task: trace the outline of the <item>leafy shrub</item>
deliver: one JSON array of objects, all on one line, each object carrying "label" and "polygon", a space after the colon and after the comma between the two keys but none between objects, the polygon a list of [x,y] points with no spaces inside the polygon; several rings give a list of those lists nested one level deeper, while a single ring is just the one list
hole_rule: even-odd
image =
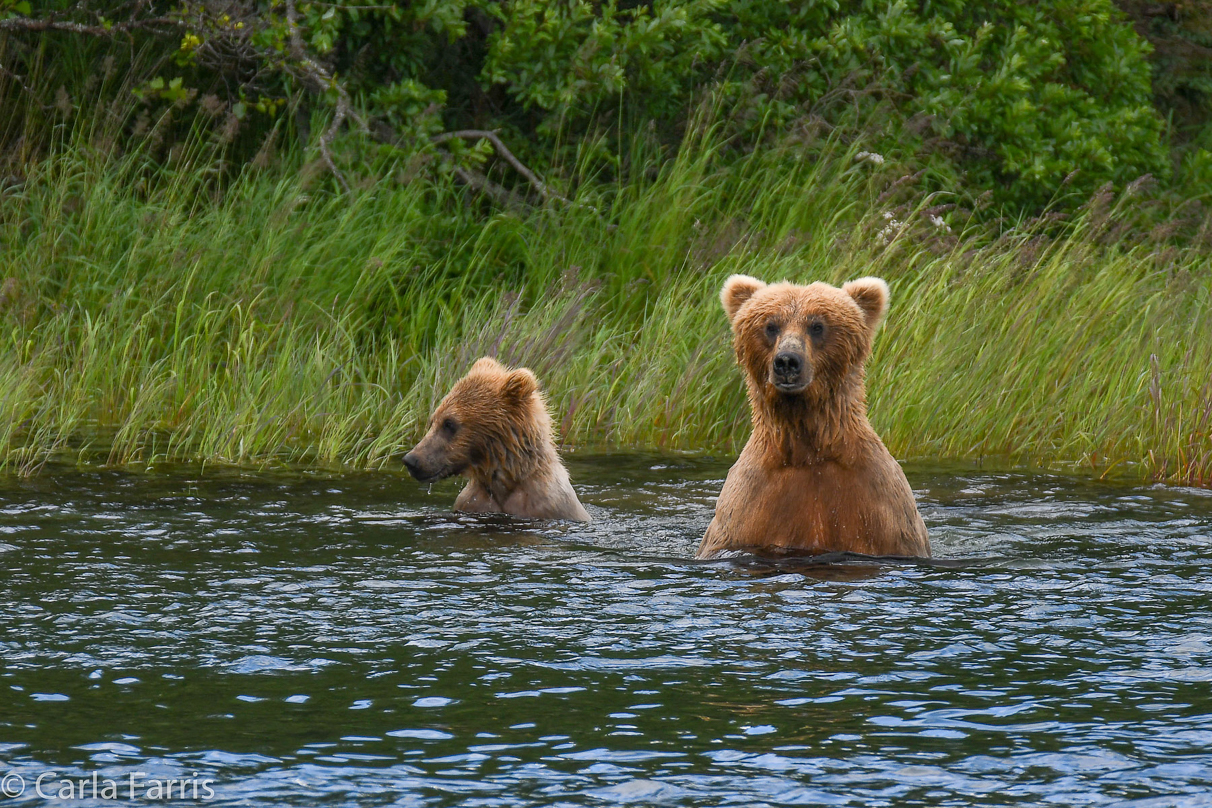
[{"label": "leafy shrub", "polygon": [[994,189],[1003,200],[1025,208],[1044,206],[1072,174],[1076,192],[1088,192],[1108,181],[1127,182],[1145,173],[1166,172],[1161,120],[1151,106],[1146,48],[1108,0],[1028,4],[1005,0],[910,3],[836,2],[773,3],[756,0],[645,3],[622,12],[609,3],[594,11],[590,3],[557,4],[520,0],[495,7],[503,26],[491,36],[483,76],[529,107],[545,111],[539,133],[592,118],[607,125],[625,104],[631,121],[650,119],[676,129],[699,87],[713,86],[746,109],[746,145],[762,131],[788,131],[818,122],[827,128],[877,121],[874,136],[883,148],[941,153],[974,189]]},{"label": "leafy shrub", "polygon": [[[429,0],[420,3],[350,0],[339,5],[298,2],[295,28],[282,0],[232,0],[221,8],[97,0],[72,5],[56,0],[61,19],[84,13],[93,24],[164,15],[180,22],[188,33],[131,24],[122,36],[149,41],[164,57],[151,61],[141,104],[179,107],[218,96],[248,129],[270,130],[310,92],[311,105],[336,106],[339,114],[379,142],[374,148],[350,140],[341,159],[371,155],[370,170],[435,151],[434,135],[450,129],[495,129],[532,164],[552,172],[571,154],[593,154],[608,167],[637,132],[647,130],[666,148],[679,141],[695,107],[710,100],[724,113],[732,150],[749,151],[773,139],[797,139],[809,146],[823,132],[863,140],[867,148],[895,154],[908,166],[929,168],[935,187],[993,193],[1001,203],[1022,211],[1042,208],[1061,196],[1078,201],[1106,182],[1126,183],[1147,172],[1163,177],[1168,171],[1162,120],[1152,106],[1147,47],[1109,0],[1062,0],[1044,5],[1005,0],[842,1],[770,2],[766,0],[565,0]],[[33,71],[36,37],[55,49],[71,47],[73,33],[21,33],[22,5],[0,0],[0,29],[21,42],[0,45],[6,60]],[[474,166],[489,159],[489,149],[454,147],[461,139],[445,138],[436,167]],[[29,90],[0,72],[0,100]]]}]

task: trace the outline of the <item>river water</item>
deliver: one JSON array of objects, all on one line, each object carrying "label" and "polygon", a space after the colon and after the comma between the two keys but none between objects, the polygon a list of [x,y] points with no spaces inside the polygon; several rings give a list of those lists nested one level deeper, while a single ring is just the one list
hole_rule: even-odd
[{"label": "river water", "polygon": [[190,473],[143,475],[54,469],[32,480],[0,479],[0,773],[18,805],[42,801],[36,792],[89,798],[73,804],[114,804],[78,778],[108,779],[147,802],[150,784],[175,779],[203,783],[207,804],[471,806],[652,805],[937,805],[1212,806],[1212,513],[1211,492],[965,469],[908,469],[941,564],[797,566],[691,560],[728,465],[706,458],[615,455],[575,457],[569,469],[596,522],[582,526],[451,515],[455,481],[426,490],[401,474],[349,475]]}]

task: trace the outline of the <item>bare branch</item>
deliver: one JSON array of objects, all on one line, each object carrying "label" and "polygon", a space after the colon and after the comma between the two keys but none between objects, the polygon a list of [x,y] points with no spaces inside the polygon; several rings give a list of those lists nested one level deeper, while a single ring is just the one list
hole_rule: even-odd
[{"label": "bare branch", "polygon": [[445,142],[455,138],[471,140],[486,139],[492,144],[497,153],[501,155],[510,165],[530,183],[545,201],[549,201],[553,198],[568,204],[569,200],[555,193],[544,183],[508,149],[495,132],[487,130],[459,130],[439,134],[432,137],[431,141],[436,144]]},{"label": "bare branch", "polygon": [[109,38],[115,35],[135,31],[142,31],[160,35],[168,35],[178,33],[183,23],[170,17],[159,17],[139,19],[133,19],[108,26],[90,25],[58,19],[53,16],[39,19],[24,17],[14,17],[0,20],[0,32],[32,32],[61,31],[92,36]]},{"label": "bare branch", "polygon": [[476,190],[483,192],[498,202],[507,206],[517,208],[523,208],[523,200],[512,191],[492,181],[480,173],[455,165],[454,172],[464,184]]},{"label": "bare branch", "polygon": [[285,0],[291,54],[296,62],[295,69],[296,75],[315,92],[321,93],[330,88],[338,93],[332,121],[329,126],[317,141],[322,158],[344,192],[348,193],[351,189],[332,156],[331,145],[346,119],[353,120],[362,133],[370,133],[366,123],[355,109],[344,86],[334,78],[330,72],[309,55],[299,34],[298,17],[295,0]]},{"label": "bare branch", "polygon": [[365,5],[319,2],[319,0],[305,0],[310,5],[344,10],[359,11],[388,11],[400,8],[398,5]]}]

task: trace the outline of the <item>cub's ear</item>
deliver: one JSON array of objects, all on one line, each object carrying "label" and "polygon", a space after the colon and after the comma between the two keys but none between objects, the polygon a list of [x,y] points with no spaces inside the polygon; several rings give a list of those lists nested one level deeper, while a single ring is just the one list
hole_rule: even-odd
[{"label": "cub's ear", "polygon": [[508,372],[502,388],[503,395],[508,399],[515,401],[524,401],[538,390],[538,382],[533,372],[526,368],[521,368]]},{"label": "cub's ear", "polygon": [[765,287],[765,283],[750,276],[739,274],[733,274],[725,283],[720,294],[721,302],[730,322],[734,319],[741,306],[758,291]]},{"label": "cub's ear", "polygon": [[874,277],[864,277],[844,284],[842,290],[850,296],[858,305],[863,312],[869,331],[874,331],[887,312],[889,300],[889,289],[887,284],[884,280]]},{"label": "cub's ear", "polygon": [[470,372],[484,373],[491,372],[505,372],[505,368],[496,359],[492,357],[485,356],[477,360],[473,365]]}]

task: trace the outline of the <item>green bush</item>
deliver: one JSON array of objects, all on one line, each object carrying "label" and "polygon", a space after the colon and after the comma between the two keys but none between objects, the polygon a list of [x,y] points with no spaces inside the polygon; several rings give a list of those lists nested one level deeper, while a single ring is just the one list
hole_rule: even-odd
[{"label": "green bush", "polygon": [[[419,3],[349,0],[341,5],[298,2],[298,35],[309,56],[326,71],[321,79],[303,69],[281,1],[235,0],[222,12],[161,2],[143,6],[146,15],[174,16],[188,33],[133,26],[122,34],[160,55],[141,62],[147,73],[132,88],[153,112],[218,97],[239,123],[219,115],[213,126],[247,130],[244,159],[252,158],[268,129],[303,127],[280,120],[308,96],[313,107],[338,105],[346,92],[369,137],[336,143],[342,165],[375,173],[428,155],[430,167],[484,166],[490,150],[457,148],[450,138],[437,150],[430,137],[446,129],[496,129],[525,161],[546,172],[589,158],[595,171],[625,170],[622,145],[644,131],[666,151],[679,142],[696,107],[709,102],[724,112],[731,153],[745,153],[773,140],[799,140],[809,148],[826,132],[863,142],[873,153],[894,154],[909,171],[922,168],[935,189],[988,192],[1010,209],[1037,210],[1059,200],[1082,201],[1105,182],[1124,184],[1146,173],[1164,177],[1170,167],[1162,140],[1164,123],[1152,106],[1147,47],[1109,0],[1076,0],[1031,5],[1016,0],[892,2],[759,2],[755,0],[545,1],[535,0],[429,0]],[[72,47],[78,33],[23,33],[14,28],[0,54],[26,74],[59,68],[45,54]],[[76,74],[65,78],[67,97],[79,99],[96,64],[83,68],[75,57]],[[82,7],[120,12],[133,6],[108,0],[71,4],[56,0],[66,19]],[[17,98],[29,89],[0,72],[0,97]],[[51,109],[61,79],[49,79],[39,109]],[[17,20],[23,7],[4,0],[0,14]],[[517,182],[516,175],[501,170],[498,181]]]},{"label": "green bush", "polygon": [[813,125],[867,127],[878,147],[942,157],[970,188],[994,190],[1003,201],[1029,208],[1048,204],[1069,178],[1080,196],[1109,181],[1124,183],[1145,173],[1164,174],[1167,166],[1160,118],[1150,105],[1150,79],[1145,46],[1107,0],[1028,4],[1005,0],[985,2],[876,3],[872,2],[652,2],[621,11],[613,4],[553,4],[524,0],[494,7],[504,26],[490,37],[482,79],[504,88],[528,109],[542,110],[538,133],[558,133],[563,125],[592,122],[606,126],[622,111],[631,122],[650,120],[674,131],[701,88],[713,86],[742,107],[742,144],[752,145],[763,132],[790,132]]}]

